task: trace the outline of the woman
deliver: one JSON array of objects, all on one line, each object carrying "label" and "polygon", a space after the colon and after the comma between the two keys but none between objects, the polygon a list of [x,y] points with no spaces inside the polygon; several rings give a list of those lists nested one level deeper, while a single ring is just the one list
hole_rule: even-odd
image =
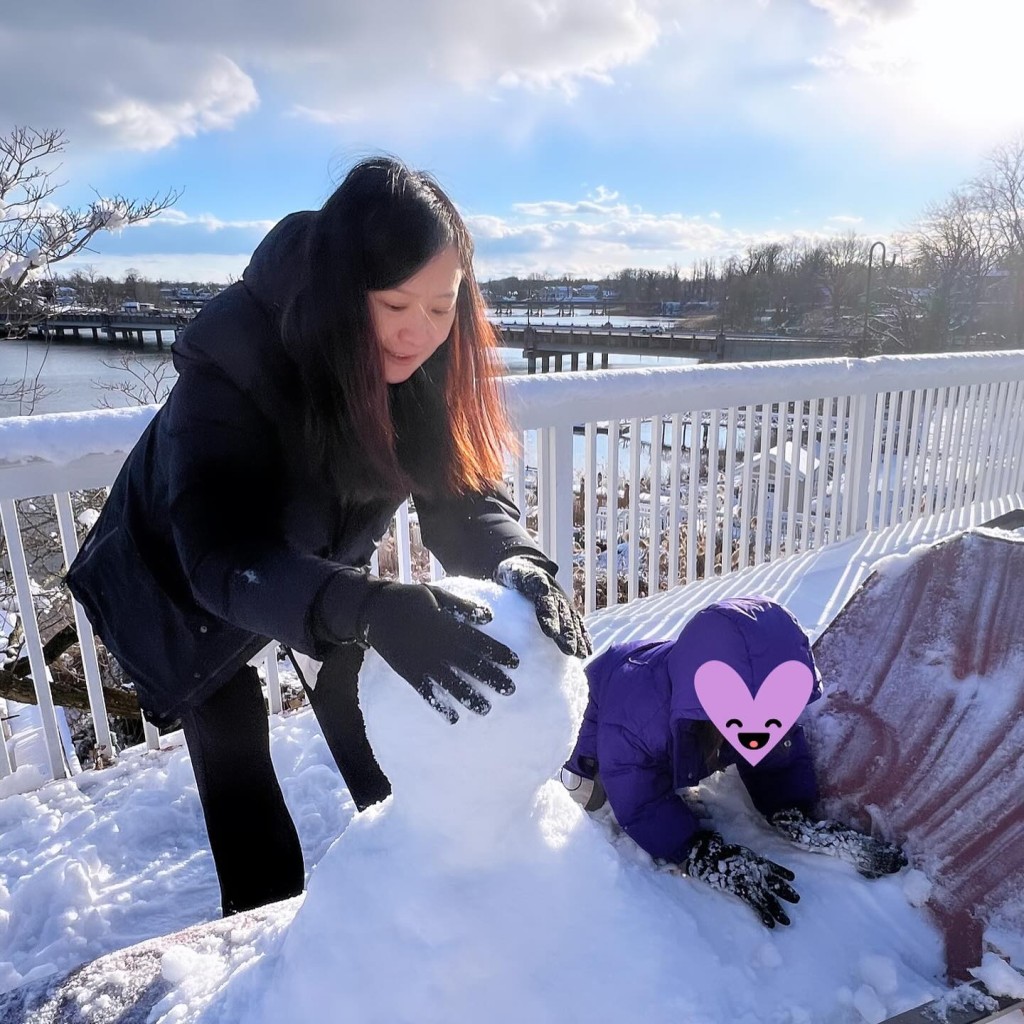
[{"label": "woman", "polygon": [[424,541],[450,573],[494,579],[531,597],[543,629],[568,654],[584,657],[591,651],[587,630],[553,577],[557,569],[519,524],[517,510],[501,486],[502,452],[510,434],[493,374],[495,339],[472,274],[472,241],[454,205],[430,177],[383,157],[358,163],[320,210],[295,213],[282,220],[259,246],[242,278],[207,304],[173,347],[178,383],[130,455],[67,580],[105,643],[136,683],[140,703],[153,723],[181,721],[195,772],[227,915],[301,892],[304,875],[300,846],[270,762],[267,718],[257,676],[246,663],[272,638],[325,663],[309,700],[358,809],[385,798],[390,788],[370,749],[356,697],[363,648],[372,647],[436,709],[454,723],[456,702],[479,714],[491,704],[467,676],[503,695],[514,689],[503,669],[517,665],[516,654],[476,629],[491,613],[428,585],[383,581],[366,571],[373,551],[401,500],[413,494]]},{"label": "woman", "polygon": [[786,608],[757,596],[719,601],[701,610],[684,627],[676,640],[627,643],[610,647],[587,666],[589,701],[574,751],[563,770],[563,781],[588,811],[599,811],[607,801],[620,827],[651,856],[749,903],[767,928],[791,923],[779,900],[798,902],[793,873],[743,846],[728,843],[716,832],[696,792],[700,781],[734,763],[754,805],[776,829],[799,846],[846,859],[868,878],[897,871],[907,863],[899,847],[856,832],[839,822],[816,819],[817,782],[806,738],[794,719],[804,704],[817,699],[823,690],[806,635]]}]

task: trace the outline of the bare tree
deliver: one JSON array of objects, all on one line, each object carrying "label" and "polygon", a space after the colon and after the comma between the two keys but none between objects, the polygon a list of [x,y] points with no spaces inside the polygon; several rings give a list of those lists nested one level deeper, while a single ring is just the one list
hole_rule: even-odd
[{"label": "bare tree", "polygon": [[123,370],[128,376],[116,382],[93,381],[93,385],[103,393],[98,403],[103,409],[134,405],[155,404],[163,401],[169,395],[175,376],[170,357],[164,357],[152,363],[141,360],[134,353],[122,352],[116,361],[103,360],[103,364],[109,368]]},{"label": "bare tree", "polygon": [[834,325],[838,327],[842,324],[842,310],[853,306],[855,298],[862,293],[867,254],[864,240],[852,231],[846,235],[832,238],[823,245],[821,266],[822,282],[829,295]]},{"label": "bare tree", "polygon": [[985,217],[997,250],[999,263],[1008,276],[1007,319],[1005,326],[1007,331],[1018,344],[1024,341],[1024,134],[1020,134],[1009,142],[996,148],[988,157],[985,169],[975,178],[970,187],[973,199]]},{"label": "bare tree", "polygon": [[973,325],[977,310],[998,255],[998,246],[990,229],[992,220],[977,204],[975,195],[969,190],[955,190],[946,201],[929,206],[916,234],[913,255],[918,267],[932,284],[932,295],[927,307],[927,336],[932,348],[944,349],[951,334],[967,330]]},{"label": "bare tree", "polygon": [[151,218],[177,201],[181,193],[174,190],[142,200],[130,199],[121,195],[97,198],[82,208],[54,206],[51,199],[65,183],[53,180],[59,166],[52,161],[63,152],[67,143],[62,130],[39,130],[27,127],[15,127],[9,134],[0,137],[0,209],[4,215],[0,223],[0,296],[10,308],[12,301],[24,287],[49,267],[82,251],[101,230],[116,230]]},{"label": "bare tree", "polygon": [[[139,201],[120,195],[97,198],[83,207],[58,206],[53,199],[64,183],[55,179],[60,166],[58,158],[68,145],[63,130],[16,127],[0,138],[0,303],[5,322],[0,328],[7,335],[26,329],[42,312],[41,297],[35,284],[52,266],[85,250],[100,231],[115,231],[151,218],[177,201],[181,193],[174,190]],[[0,399],[38,398],[39,381],[4,379],[0,381]]]}]

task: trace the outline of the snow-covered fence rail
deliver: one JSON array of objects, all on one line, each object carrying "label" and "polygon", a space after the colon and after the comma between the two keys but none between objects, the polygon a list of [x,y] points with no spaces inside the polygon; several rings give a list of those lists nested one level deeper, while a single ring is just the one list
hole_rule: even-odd
[{"label": "snow-covered fence rail", "polygon": [[[589,612],[625,598],[785,556],[920,517],[944,516],[950,529],[984,520],[1021,504],[1024,492],[1024,351],[616,371],[507,379],[510,410],[524,447],[509,465],[508,479],[525,517],[560,566],[563,586],[576,588]],[[75,555],[79,538],[71,494],[108,486],[155,411],[143,408],[0,420],[0,525],[7,543],[1,592],[15,594],[54,777],[65,771],[36,611],[46,601],[32,576],[17,503],[27,499],[53,502],[65,566]],[[99,744],[109,746],[109,731],[91,628],[76,605],[74,618],[83,649],[83,666]],[[396,516],[391,556],[396,574],[406,581],[425,570],[416,564],[418,525],[405,505]],[[271,710],[282,707],[274,656],[266,658]],[[12,769],[0,741],[0,778]]]},{"label": "snow-covered fence rail", "polygon": [[[637,595],[790,555],[859,533],[936,515],[945,516],[948,529],[979,522],[1021,503],[1024,483],[1024,351],[786,362],[675,369],[632,370],[510,379],[506,384],[515,421],[523,430],[523,450],[511,473],[519,506],[535,504],[539,537],[562,569],[563,586],[574,582],[588,613],[601,606]],[[525,465],[536,458],[536,496],[523,489]],[[602,557],[605,544],[612,551],[625,549],[625,559]],[[620,523],[616,537],[607,533],[610,518]],[[660,502],[661,517],[641,515]],[[614,518],[607,511],[622,504]]]}]

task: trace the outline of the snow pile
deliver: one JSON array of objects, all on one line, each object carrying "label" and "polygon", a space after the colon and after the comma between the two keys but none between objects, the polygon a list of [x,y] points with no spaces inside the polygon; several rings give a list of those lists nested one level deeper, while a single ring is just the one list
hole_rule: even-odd
[{"label": "snow pile", "polygon": [[[141,746],[122,753],[116,766],[34,788],[36,770],[27,765],[5,781],[5,798],[0,799],[0,993],[56,971],[68,970],[111,951],[218,917],[218,888],[192,769],[179,732],[163,737],[164,749],[153,754]],[[306,863],[315,865],[355,812],[311,711],[271,720],[273,759],[284,793],[300,832]],[[33,792],[17,793],[22,783]]]},{"label": "snow pile", "polygon": [[1007,996],[1017,999],[1024,998],[1024,976],[994,952],[984,952],[980,967],[970,969],[970,973],[984,984],[989,993],[998,996]]},{"label": "snow pile", "polygon": [[[551,713],[566,721],[565,662],[534,627],[530,611],[513,595],[488,590],[499,618],[490,630],[521,654],[515,697],[494,699],[492,715],[447,726],[372,656],[363,671],[368,700],[395,701],[396,721],[372,717],[371,729],[385,767],[396,780],[396,797],[383,809],[356,817],[310,709],[270,719],[274,762],[313,873],[311,891],[253,930],[217,920],[217,886],[192,775],[184,749],[126,751],[117,765],[0,800],[0,991],[145,939],[208,920],[218,940],[195,948],[204,958],[190,973],[185,953],[170,951],[151,1015],[119,1017],[157,1024],[265,1020],[276,1006],[287,1021],[431,1021],[427,1007],[449,1000],[451,1024],[487,1019],[589,1024],[639,1020],[685,1024],[852,1024],[893,1015],[946,992],[941,937],[923,906],[932,886],[919,870],[868,882],[846,864],[795,849],[759,819],[733,770],[708,780],[699,793],[722,834],[792,868],[802,902],[791,908],[792,926],[767,932],[741,902],[658,868],[629,842],[583,816],[556,786],[533,777],[533,744],[548,744],[547,721],[522,724],[513,754],[501,735],[504,721],[512,728],[521,699],[537,716]],[[883,555],[912,547],[930,536],[913,523],[883,535],[860,537],[785,561],[678,588],[652,599],[600,611],[588,619],[598,651],[616,641],[673,636],[693,611],[729,594],[761,592],[785,603],[813,635],[819,634]],[[995,919],[986,936],[1024,965],[1024,900]],[[407,979],[423,1004],[390,1018]],[[467,864],[458,847],[463,831],[477,845],[478,863]],[[480,1008],[463,1014],[462,989],[485,994]],[[96,967],[110,979],[127,969],[114,956]],[[534,696],[540,666],[550,686]],[[450,779],[433,770],[434,758],[456,774]],[[391,971],[367,970],[386,954]],[[410,784],[418,805],[401,810]],[[462,744],[470,759],[464,765],[451,744]],[[300,903],[303,916],[290,928],[291,910]],[[506,833],[494,816],[509,813]]]},{"label": "snow pile", "polygon": [[794,926],[767,932],[746,905],[655,865],[627,839],[590,820],[551,776],[569,750],[582,706],[580,663],[563,657],[537,629],[529,604],[490,583],[458,581],[458,591],[488,601],[496,612],[488,631],[520,653],[516,696],[501,700],[485,719],[464,715],[456,727],[448,726],[375,656],[368,656],[360,686],[371,739],[396,792],[385,804],[357,817],[316,868],[304,903],[273,951],[235,978],[195,1020],[317,1021],[336,1011],[361,1024],[486,1021],[566,1024],[626,1020],[689,1024],[726,1020],[740,1022],[876,1021],[930,997],[941,969],[940,941],[921,913],[909,906],[897,878],[865,882],[848,865],[799,851],[773,833],[753,812],[735,773],[717,776],[701,789],[718,826],[731,838],[755,847],[794,868],[803,901],[793,910]]}]

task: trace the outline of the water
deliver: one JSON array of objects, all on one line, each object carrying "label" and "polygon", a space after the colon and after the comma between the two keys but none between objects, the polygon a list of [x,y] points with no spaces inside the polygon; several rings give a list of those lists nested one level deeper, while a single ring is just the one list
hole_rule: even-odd
[{"label": "water", "polygon": [[[156,386],[150,375],[161,371],[167,373],[166,385],[175,379],[167,350],[159,352],[152,334],[142,349],[79,341],[48,342],[38,339],[16,340],[0,339],[0,418],[20,415],[90,410],[104,405],[123,406],[134,403],[124,395],[101,387],[133,384],[139,393],[147,391],[118,360],[128,359],[136,374],[149,379],[149,387]],[[694,359],[645,355],[610,355],[609,365],[616,368],[646,366],[678,366],[696,363]],[[3,382],[39,381],[45,393],[34,402],[1,399],[8,391]],[[508,374],[526,374],[527,362],[518,349],[500,349],[501,356]],[[586,327],[588,321],[603,318],[577,317],[572,321],[575,326]]]},{"label": "water", "polygon": [[158,352],[154,337],[143,350],[72,341],[47,343],[36,339],[20,340],[0,339],[0,386],[4,395],[10,391],[3,382],[39,381],[44,393],[33,405],[27,400],[0,400],[0,418],[35,413],[83,411],[101,407],[105,399],[110,406],[132,405],[125,396],[103,389],[100,385],[118,385],[133,381],[132,374],[118,361],[126,357],[140,374],[159,372],[165,362],[170,372],[168,383],[174,378],[167,351]]}]

